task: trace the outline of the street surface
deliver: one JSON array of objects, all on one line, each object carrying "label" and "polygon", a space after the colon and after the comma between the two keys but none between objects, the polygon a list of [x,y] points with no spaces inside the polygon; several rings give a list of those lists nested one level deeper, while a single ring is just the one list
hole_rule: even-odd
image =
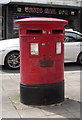
[{"label": "street surface", "polygon": [[5,118],[66,118],[66,119],[67,120],[67,118],[76,118],[80,118],[80,85],[81,77],[82,67],[79,66],[75,63],[69,63],[64,65],[65,67],[64,71],[65,85],[65,99],[64,103],[63,103],[59,105],[55,105],[39,106],[23,105],[25,104],[20,103],[20,87],[19,89],[20,81],[20,71],[18,70],[9,70],[3,67],[3,69],[0,65],[0,85],[1,83],[2,87],[0,87],[0,97],[2,94],[2,102],[1,104],[0,102],[0,107],[2,103],[2,109],[0,111],[0,115],[1,117],[1,112],[2,111],[2,117]]}]

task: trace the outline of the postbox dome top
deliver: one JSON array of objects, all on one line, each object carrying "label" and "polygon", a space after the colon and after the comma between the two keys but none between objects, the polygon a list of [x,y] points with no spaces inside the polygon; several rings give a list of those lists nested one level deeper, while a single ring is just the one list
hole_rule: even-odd
[{"label": "postbox dome top", "polygon": [[29,18],[25,18],[21,19],[15,21],[16,24],[24,24],[25,22],[25,24],[29,22],[30,23],[39,23],[37,22],[41,23],[45,22],[43,23],[48,22],[46,23],[52,22],[57,23],[55,22],[62,23],[65,25],[68,24],[68,21],[66,20],[54,18],[50,18],[42,17],[33,17]]}]

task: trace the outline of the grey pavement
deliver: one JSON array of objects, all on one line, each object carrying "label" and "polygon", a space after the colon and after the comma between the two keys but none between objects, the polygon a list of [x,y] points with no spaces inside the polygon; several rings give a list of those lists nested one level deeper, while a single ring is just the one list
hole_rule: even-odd
[{"label": "grey pavement", "polygon": [[20,73],[18,72],[9,72],[1,71],[0,74],[0,85],[2,85],[2,90],[0,86],[0,97],[2,93],[2,103],[0,103],[0,107],[2,104],[2,111],[0,108],[0,119],[1,117],[1,110],[2,112],[2,118],[67,118],[80,118],[80,74],[81,74],[80,70],[75,71],[71,70],[73,71],[66,71],[64,72],[65,84],[65,100],[64,102],[60,104],[56,104],[44,106],[37,106],[29,105],[25,105],[20,102],[20,93],[19,89],[20,81]]}]

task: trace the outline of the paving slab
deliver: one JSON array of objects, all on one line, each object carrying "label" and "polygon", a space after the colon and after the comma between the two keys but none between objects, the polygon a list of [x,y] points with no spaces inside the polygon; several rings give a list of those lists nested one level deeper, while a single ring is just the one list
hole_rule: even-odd
[{"label": "paving slab", "polygon": [[[44,106],[39,106],[25,105],[20,102],[20,73],[7,73],[3,72],[3,74],[0,74],[0,78],[2,78],[2,92],[2,117],[5,118],[67,118],[80,118],[80,76],[79,72],[71,72],[69,71],[64,73],[65,77],[65,101],[61,104],[56,104]],[[1,118],[1,113],[0,116]]]}]

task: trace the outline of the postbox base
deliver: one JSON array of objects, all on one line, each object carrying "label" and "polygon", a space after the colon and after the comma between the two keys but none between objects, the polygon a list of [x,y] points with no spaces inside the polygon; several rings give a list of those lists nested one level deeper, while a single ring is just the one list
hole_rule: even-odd
[{"label": "postbox base", "polygon": [[62,82],[50,84],[42,85],[32,85],[20,84],[20,100],[23,104],[30,105],[47,105],[60,103],[64,101],[64,81],[62,81]]}]

